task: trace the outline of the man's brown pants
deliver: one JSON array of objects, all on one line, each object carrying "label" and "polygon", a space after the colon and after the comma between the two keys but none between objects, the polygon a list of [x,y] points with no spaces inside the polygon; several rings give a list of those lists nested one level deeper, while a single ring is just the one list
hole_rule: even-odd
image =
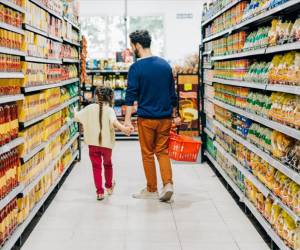
[{"label": "man's brown pants", "polygon": [[138,118],[138,129],[142,155],[144,170],[147,181],[147,190],[150,192],[157,192],[157,179],[155,162],[154,155],[156,155],[159,163],[162,180],[164,186],[169,183],[173,183],[172,180],[172,172],[171,163],[168,154],[170,132],[172,121],[171,119],[148,119]]}]

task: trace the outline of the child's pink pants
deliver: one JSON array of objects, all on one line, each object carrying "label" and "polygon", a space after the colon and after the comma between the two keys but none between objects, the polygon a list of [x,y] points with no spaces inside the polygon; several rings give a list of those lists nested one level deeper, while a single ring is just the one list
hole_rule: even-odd
[{"label": "child's pink pants", "polygon": [[104,194],[104,189],[102,183],[102,159],[103,161],[104,170],[105,182],[105,187],[107,188],[111,188],[112,186],[113,171],[111,158],[112,156],[112,149],[96,146],[91,146],[90,144],[89,149],[89,155],[92,163],[94,179],[95,184],[97,192],[97,194]]}]

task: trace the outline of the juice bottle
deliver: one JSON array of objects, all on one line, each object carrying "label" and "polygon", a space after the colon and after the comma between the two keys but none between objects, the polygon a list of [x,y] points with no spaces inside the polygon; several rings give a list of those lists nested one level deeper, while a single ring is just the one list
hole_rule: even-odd
[{"label": "juice bottle", "polygon": [[9,105],[5,105],[4,108],[4,117],[5,129],[4,133],[5,143],[7,143],[11,140],[10,131],[10,126],[9,128],[11,118],[10,117],[10,109]]},{"label": "juice bottle", "polygon": [[3,106],[0,106],[0,146],[4,145],[5,143],[5,123],[4,114],[4,110]]}]

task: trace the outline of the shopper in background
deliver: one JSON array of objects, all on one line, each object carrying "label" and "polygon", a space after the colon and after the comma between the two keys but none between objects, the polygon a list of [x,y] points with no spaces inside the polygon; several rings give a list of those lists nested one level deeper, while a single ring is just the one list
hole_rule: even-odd
[{"label": "shopper in background", "polygon": [[[148,31],[144,30],[140,30],[130,34],[131,46],[138,60],[130,68],[128,76],[128,87],[126,93],[126,109],[125,126],[133,128],[131,121],[134,101],[138,101],[138,130],[144,168],[145,175],[147,180],[147,187],[138,193],[133,195],[134,198],[145,199],[155,199],[159,198],[162,201],[168,201],[172,198],[173,192],[173,185],[171,163],[168,155],[169,139],[172,122],[172,118],[175,118],[177,108],[177,99],[171,66],[163,59],[152,55],[150,47],[151,45],[151,37]],[[159,163],[162,180],[164,185],[162,192],[159,197],[157,190],[157,179],[154,155],[156,155]]]},{"label": "shopper in background", "polygon": [[105,87],[96,88],[96,101],[97,103],[89,105],[76,114],[75,112],[75,120],[79,122],[83,125],[84,133],[84,138],[87,145],[89,145],[89,155],[92,163],[94,179],[97,193],[97,200],[104,200],[104,189],[102,185],[102,158],[103,162],[105,179],[105,185],[108,195],[112,195],[115,183],[113,181],[112,152],[115,142],[115,137],[114,126],[129,136],[130,132],[130,128],[124,126],[117,121],[116,115],[112,107],[112,103],[114,98],[113,89]]}]

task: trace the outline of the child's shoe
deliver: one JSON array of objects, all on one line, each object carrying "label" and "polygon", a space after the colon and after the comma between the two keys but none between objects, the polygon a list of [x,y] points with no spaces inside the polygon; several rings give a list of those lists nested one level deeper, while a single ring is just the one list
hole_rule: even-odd
[{"label": "child's shoe", "polygon": [[112,195],[116,184],[115,181],[113,181],[112,186],[112,187],[107,189],[107,194],[111,196]]},{"label": "child's shoe", "polygon": [[105,197],[104,194],[97,194],[97,200],[102,201],[100,200],[104,200]]}]

